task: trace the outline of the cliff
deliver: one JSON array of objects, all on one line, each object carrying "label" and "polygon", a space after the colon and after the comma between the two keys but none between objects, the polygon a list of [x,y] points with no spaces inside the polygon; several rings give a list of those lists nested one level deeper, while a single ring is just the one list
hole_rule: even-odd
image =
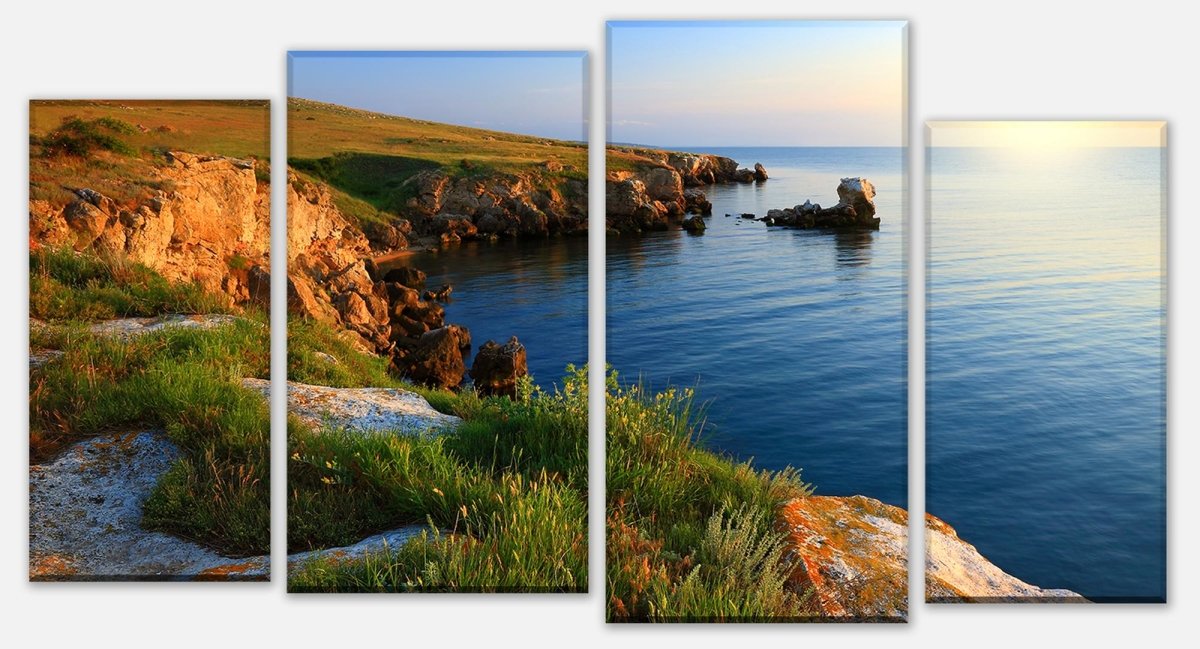
[{"label": "cliff", "polygon": [[607,155],[606,196],[606,227],[610,232],[625,233],[666,229],[672,224],[681,222],[687,213],[710,214],[713,207],[700,187],[713,184],[734,182],[745,183],[766,181],[769,175],[760,163],[753,169],[737,168],[737,162],[729,158],[715,155],[673,152],[651,149],[623,147],[609,147]]},{"label": "cliff", "polygon": [[[800,591],[812,589],[815,604],[822,615],[835,618],[883,619],[904,616],[907,609],[908,575],[908,515],[905,510],[867,497],[810,496],[789,501],[780,511],[779,525],[786,532],[793,569],[790,582]],[[1086,602],[1084,598],[1072,591],[1037,588],[1009,575],[982,556],[973,546],[959,538],[950,526],[928,513],[925,518],[926,552],[926,601],[1057,601]]]},{"label": "cliff", "polygon": [[196,282],[210,293],[228,295],[232,303],[256,302],[265,308],[269,305],[268,261],[270,246],[269,185],[257,181],[255,160],[172,151],[164,154],[161,165],[151,167],[141,182],[162,187],[147,199],[121,203],[89,187],[69,187],[68,201],[30,200],[30,238],[34,245],[63,246],[104,255],[122,256],[146,265],[172,282]]}]

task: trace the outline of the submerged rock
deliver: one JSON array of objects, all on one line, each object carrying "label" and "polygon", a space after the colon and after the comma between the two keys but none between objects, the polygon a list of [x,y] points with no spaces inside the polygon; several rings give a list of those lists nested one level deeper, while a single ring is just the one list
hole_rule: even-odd
[{"label": "submerged rock", "polygon": [[681,225],[683,229],[691,233],[698,234],[703,233],[706,229],[707,225],[703,219],[703,218],[697,215],[688,218],[683,221]]},{"label": "submerged rock", "polygon": [[503,347],[491,340],[486,341],[477,352],[470,371],[470,375],[477,390],[486,395],[502,395],[514,397],[518,380],[528,374],[526,350],[514,335]]},{"label": "submerged rock", "polygon": [[[361,434],[387,433],[391,434],[416,435],[435,433],[454,428],[461,422],[460,418],[441,413],[434,409],[425,398],[414,392],[400,389],[378,388],[337,388],[299,383],[289,381],[287,387],[288,412],[315,429],[325,425]],[[269,395],[270,380],[247,378],[243,380],[243,387],[260,392],[265,397]]]},{"label": "submerged rock", "polygon": [[[780,525],[788,536],[788,557],[794,564],[791,581],[798,592],[812,589],[815,605],[824,616],[852,619],[900,619],[907,614],[908,574],[908,513],[903,509],[863,496],[842,497],[812,496],[789,501],[780,511]],[[954,598],[964,601],[1087,601],[1071,591],[1039,589],[1011,576],[983,558],[973,547],[961,540],[945,523],[927,514],[926,593],[927,601],[947,601]]]},{"label": "submerged rock", "polygon": [[228,580],[264,580],[268,577],[269,557],[239,559],[222,556],[207,548],[164,533],[148,531],[141,527],[142,507],[161,476],[181,453],[160,430],[108,434],[77,443],[48,463],[30,466],[30,580],[195,579]]}]

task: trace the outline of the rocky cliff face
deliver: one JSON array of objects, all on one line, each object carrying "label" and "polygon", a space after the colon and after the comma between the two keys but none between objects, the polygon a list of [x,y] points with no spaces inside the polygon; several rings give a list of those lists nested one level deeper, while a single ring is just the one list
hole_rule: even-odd
[{"label": "rocky cliff face", "polygon": [[[822,615],[838,618],[871,619],[896,619],[906,616],[908,585],[908,513],[904,510],[867,497],[812,496],[788,502],[781,511],[779,525],[788,534],[789,558],[794,566],[791,581],[799,591],[812,591],[814,603]],[[1007,574],[979,554],[974,547],[958,538],[953,529],[937,518],[926,515],[926,600],[931,601],[1087,601],[1072,591],[1040,589]]]},{"label": "rocky cliff face", "polygon": [[166,154],[166,165],[157,169],[154,181],[167,188],[138,206],[121,206],[111,199],[89,188],[72,188],[77,198],[64,206],[41,201],[30,201],[30,239],[40,244],[73,246],[76,250],[120,254],[154,269],[170,281],[197,282],[211,293],[229,295],[233,302],[259,301],[268,306],[269,284],[264,283],[270,247],[269,187],[257,183],[254,162],[219,156],[199,156],[181,151]]},{"label": "rocky cliff face", "polygon": [[764,182],[768,176],[761,164],[756,164],[754,170],[738,168],[736,161],[725,157],[706,154],[681,153],[644,149],[632,149],[628,152],[637,156],[642,164],[634,171],[611,171],[606,176],[606,227],[613,232],[635,232],[666,229],[672,224],[681,222],[687,213],[711,214],[712,206],[703,191],[697,188],[705,185],[730,182]]},{"label": "rocky cliff face", "polygon": [[554,160],[543,163],[542,169],[520,174],[493,174],[453,177],[444,170],[429,170],[418,173],[403,184],[415,195],[407,201],[408,216],[415,234],[445,244],[474,239],[532,237],[584,233],[587,229],[587,185],[585,181],[557,176],[564,168]]}]

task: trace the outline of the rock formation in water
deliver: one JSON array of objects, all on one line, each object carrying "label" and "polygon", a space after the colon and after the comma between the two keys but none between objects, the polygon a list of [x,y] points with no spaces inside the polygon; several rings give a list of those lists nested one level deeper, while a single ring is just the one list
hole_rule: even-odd
[{"label": "rock formation in water", "polygon": [[235,303],[254,301],[264,308],[269,307],[269,273],[270,225],[269,186],[256,180],[255,161],[174,151],[165,155],[165,165],[155,168],[152,183],[162,188],[151,198],[135,206],[124,206],[90,188],[73,188],[76,199],[62,206],[42,200],[30,200],[30,239],[39,245],[69,246],[79,251],[121,255],[150,267],[170,281],[197,282],[212,294],[226,294]]},{"label": "rock formation in water", "polygon": [[[788,555],[793,567],[790,584],[800,592],[812,591],[815,608],[825,617],[863,619],[894,619],[906,615],[908,590],[908,513],[903,509],[866,497],[809,496],[788,502],[781,510],[779,525],[787,535]],[[926,600],[931,601],[1087,601],[1078,594],[1065,590],[1049,590],[1032,586],[1007,574],[979,554],[974,547],[958,538],[951,527],[931,515],[926,515]]]},{"label": "rock formation in water", "polygon": [[837,188],[839,203],[826,209],[807,200],[804,204],[789,208],[769,210],[763,221],[767,226],[779,226],[806,229],[846,229],[857,228],[878,229],[881,219],[875,216],[876,210],[874,202],[875,188],[865,177],[842,178]]},{"label": "rock formation in water", "polygon": [[687,213],[711,215],[712,205],[699,187],[710,184],[736,182],[745,183],[766,181],[767,173],[760,163],[753,169],[738,169],[736,161],[729,158],[706,154],[679,153],[646,149],[610,149],[610,155],[619,155],[632,160],[633,170],[609,171],[606,177],[606,224],[609,231],[624,233],[666,229],[682,222]]},{"label": "rock formation in water", "polygon": [[506,344],[500,345],[491,340],[486,341],[477,352],[470,371],[470,375],[477,390],[484,394],[515,397],[518,380],[528,374],[526,352],[525,348],[514,335]]}]

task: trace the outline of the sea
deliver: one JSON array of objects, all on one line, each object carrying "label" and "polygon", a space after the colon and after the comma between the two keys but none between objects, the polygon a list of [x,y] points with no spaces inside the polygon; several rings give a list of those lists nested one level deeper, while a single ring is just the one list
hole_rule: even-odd
[{"label": "sea", "polygon": [[1156,148],[1017,149],[1013,148],[934,148],[929,150],[929,257],[928,261],[926,491],[927,510],[945,520],[1001,569],[1038,586],[1071,589],[1097,601],[1161,601],[1165,596],[1165,284],[1163,242],[1164,153]]},{"label": "sea", "polygon": [[[695,388],[697,401],[705,405],[702,441],[708,447],[766,469],[798,468],[819,495],[866,495],[904,508],[907,504],[907,348],[904,150],[900,148],[697,147],[684,145],[669,148],[731,157],[746,168],[762,162],[771,178],[762,184],[722,184],[703,188],[714,207],[705,232],[696,236],[680,230],[607,238],[607,360],[626,382],[641,382],[656,390],[669,385]],[[866,177],[875,187],[879,231],[840,232],[785,229],[738,217],[744,212],[763,217],[769,209],[791,207],[811,200],[824,206],[835,205],[841,177]]]}]

